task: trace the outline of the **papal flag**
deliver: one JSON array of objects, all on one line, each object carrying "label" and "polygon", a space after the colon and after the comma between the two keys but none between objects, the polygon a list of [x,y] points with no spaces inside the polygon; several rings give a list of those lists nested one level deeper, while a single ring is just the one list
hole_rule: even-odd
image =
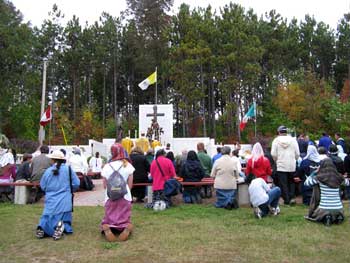
[{"label": "papal flag", "polygon": [[257,116],[256,115],[256,103],[254,102],[251,106],[248,111],[244,116],[240,123],[240,130],[243,131],[244,127],[245,129],[246,124],[250,118]]},{"label": "papal flag", "polygon": [[156,83],[157,79],[157,71],[156,71],[153,73],[148,77],[140,83],[138,85],[142,90],[146,90],[147,89],[149,85]]}]

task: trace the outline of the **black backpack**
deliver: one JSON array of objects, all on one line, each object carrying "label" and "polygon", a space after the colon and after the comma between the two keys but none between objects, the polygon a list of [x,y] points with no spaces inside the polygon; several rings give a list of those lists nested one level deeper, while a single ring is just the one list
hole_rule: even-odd
[{"label": "black backpack", "polygon": [[83,175],[82,183],[81,184],[81,188],[82,188],[89,191],[93,190],[94,186],[94,185],[91,178],[89,176]]},{"label": "black backpack", "polygon": [[127,193],[127,189],[126,182],[123,177],[119,172],[119,171],[122,166],[123,165],[120,166],[118,170],[115,170],[111,164],[110,166],[113,170],[113,171],[112,175],[108,178],[107,183],[107,197],[113,201],[117,200],[123,197]]}]

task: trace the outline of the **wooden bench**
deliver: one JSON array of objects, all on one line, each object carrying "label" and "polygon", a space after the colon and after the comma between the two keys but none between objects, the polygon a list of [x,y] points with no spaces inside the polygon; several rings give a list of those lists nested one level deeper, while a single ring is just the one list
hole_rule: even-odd
[{"label": "wooden bench", "polygon": [[[196,186],[213,185],[214,183],[214,179],[212,178],[203,178],[202,181],[198,182],[189,182],[177,181],[184,186]],[[144,183],[135,183],[134,182],[133,187],[136,186],[152,186],[152,183],[148,182]]]},{"label": "wooden bench", "polygon": [[[13,200],[15,204],[26,204],[29,200],[29,194],[30,188],[34,187],[38,187],[40,186],[40,182],[39,181],[33,182],[25,182],[21,181],[23,182],[6,182],[0,183],[0,187],[15,187],[15,191],[14,200]],[[91,177],[96,176],[96,173],[88,173],[87,176]],[[82,182],[83,176],[82,175],[78,176],[78,177]],[[5,194],[8,199],[11,200],[8,195]],[[79,190],[83,190],[80,187]]]},{"label": "wooden bench", "polygon": [[[28,202],[30,189],[32,187],[38,187],[40,184],[40,182],[7,182],[9,183],[2,182],[4,183],[0,183],[0,187],[6,187],[11,186],[15,187],[15,191],[14,200],[13,200],[15,204],[25,204]],[[8,196],[6,197],[10,200],[11,200]]]},{"label": "wooden bench", "polygon": [[40,184],[40,182],[12,182],[8,183],[0,183],[0,186],[39,186]]},{"label": "wooden bench", "polygon": [[[237,186],[237,192],[236,197],[239,204],[240,205],[246,205],[250,204],[249,196],[248,191],[248,185],[244,183],[238,183]],[[179,181],[179,183],[183,186],[213,186],[214,184],[214,178],[204,178],[199,182],[187,182]],[[135,183],[134,182],[133,187],[142,186],[146,186],[147,188],[147,199],[148,203],[152,203],[153,192],[152,187],[152,183],[146,182],[148,183]]]}]

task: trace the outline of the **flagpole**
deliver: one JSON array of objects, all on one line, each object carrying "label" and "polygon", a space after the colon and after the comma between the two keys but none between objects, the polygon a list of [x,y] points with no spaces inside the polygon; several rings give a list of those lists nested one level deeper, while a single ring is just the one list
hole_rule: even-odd
[{"label": "flagpole", "polygon": [[253,102],[254,104],[254,114],[255,118],[254,123],[255,128],[254,126],[255,132],[255,139],[257,136],[257,124],[256,126],[257,118],[257,114],[256,103],[255,98]]},{"label": "flagpole", "polygon": [[52,122],[52,118],[51,118],[49,127],[48,142],[49,148],[51,145],[51,137],[50,139],[51,135]]},{"label": "flagpole", "polygon": [[155,105],[157,105],[157,78],[158,80],[157,71],[157,66],[155,70],[156,74],[156,80],[155,85],[156,83],[155,92]]},{"label": "flagpole", "polygon": [[[43,114],[45,109],[45,107],[46,83],[46,74],[47,64],[47,60],[48,59],[44,58],[43,63],[43,76],[42,91],[41,108],[40,119]],[[40,126],[39,131],[39,144],[41,145],[43,144],[44,136],[45,138],[44,132],[44,128],[41,124]]]}]

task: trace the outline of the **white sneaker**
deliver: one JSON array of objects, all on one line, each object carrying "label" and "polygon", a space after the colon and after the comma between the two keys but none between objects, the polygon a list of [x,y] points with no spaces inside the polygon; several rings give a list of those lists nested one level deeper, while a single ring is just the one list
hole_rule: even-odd
[{"label": "white sneaker", "polygon": [[280,214],[280,208],[277,204],[277,207],[275,209],[276,215]]},{"label": "white sneaker", "polygon": [[261,219],[262,219],[262,212],[259,207],[254,207],[254,213],[256,217],[256,218]]},{"label": "white sneaker", "polygon": [[273,216],[277,216],[280,212],[280,209],[278,205],[275,209],[275,207],[268,207],[270,208],[270,212]]}]

